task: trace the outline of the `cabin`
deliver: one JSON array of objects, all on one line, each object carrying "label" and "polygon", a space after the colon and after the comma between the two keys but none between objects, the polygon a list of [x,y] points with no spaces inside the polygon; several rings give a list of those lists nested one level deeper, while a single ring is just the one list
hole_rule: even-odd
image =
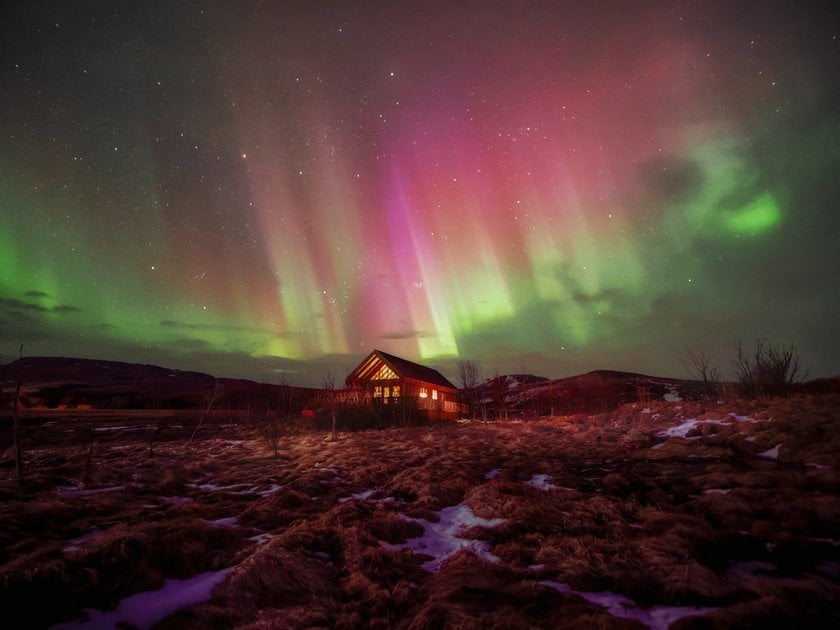
[{"label": "cabin", "polygon": [[347,377],[345,382],[349,390],[356,392],[361,397],[375,405],[413,404],[428,417],[436,419],[457,419],[466,414],[466,406],[461,403],[458,389],[436,370],[375,349]]}]

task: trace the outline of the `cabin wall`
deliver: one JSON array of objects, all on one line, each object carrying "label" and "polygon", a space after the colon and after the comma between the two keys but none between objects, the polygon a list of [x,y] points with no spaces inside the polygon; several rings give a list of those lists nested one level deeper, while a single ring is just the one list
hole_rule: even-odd
[{"label": "cabin wall", "polygon": [[392,405],[395,401],[410,398],[417,404],[417,408],[423,411],[429,418],[440,419],[456,419],[462,416],[464,407],[461,403],[458,391],[440,387],[439,385],[415,380],[399,378],[395,379],[357,382],[355,386],[363,391],[372,404]]}]

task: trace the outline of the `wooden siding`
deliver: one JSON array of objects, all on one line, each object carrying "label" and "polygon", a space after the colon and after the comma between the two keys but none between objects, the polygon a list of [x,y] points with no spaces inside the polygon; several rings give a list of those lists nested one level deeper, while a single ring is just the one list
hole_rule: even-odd
[{"label": "wooden siding", "polygon": [[[424,411],[430,418],[457,419],[466,413],[466,406],[461,403],[459,390],[436,370],[375,350],[358,365],[346,378],[346,384],[351,391],[355,391],[374,404],[390,404],[394,401],[410,398],[416,402],[417,408]],[[394,395],[394,388],[398,388],[398,395]]]}]

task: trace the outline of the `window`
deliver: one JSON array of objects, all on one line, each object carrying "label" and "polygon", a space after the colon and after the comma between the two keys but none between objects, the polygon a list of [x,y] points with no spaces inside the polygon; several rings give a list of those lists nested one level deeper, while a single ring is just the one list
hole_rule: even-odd
[{"label": "window", "polygon": [[375,386],[374,388],[374,392],[373,394],[374,398],[381,398],[382,396],[382,387],[380,386]]},{"label": "window", "polygon": [[419,391],[419,398],[428,398],[428,391],[426,387],[421,387]]},{"label": "window", "polygon": [[438,400],[438,391],[435,389],[433,389],[432,392],[432,399],[434,400]]},{"label": "window", "polygon": [[385,388],[384,386],[384,396],[385,398],[389,398],[390,396],[390,387],[386,386]]},{"label": "window", "polygon": [[392,388],[392,396],[396,398],[400,397],[401,393],[401,389],[399,385],[394,385]]},{"label": "window", "polygon": [[398,378],[395,372],[390,368],[386,365],[383,364],[379,369],[373,376],[371,380],[392,380]]}]

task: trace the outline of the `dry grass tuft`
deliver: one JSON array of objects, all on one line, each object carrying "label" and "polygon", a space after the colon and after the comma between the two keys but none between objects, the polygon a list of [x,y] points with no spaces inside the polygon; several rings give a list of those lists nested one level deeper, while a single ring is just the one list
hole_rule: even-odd
[{"label": "dry grass tuft", "polygon": [[328,597],[330,592],[334,591],[335,567],[330,563],[300,551],[292,551],[272,542],[260,548],[250,557],[239,565],[233,573],[215,592],[216,600],[238,611],[244,616],[262,608],[280,608],[308,604],[322,597]]}]

